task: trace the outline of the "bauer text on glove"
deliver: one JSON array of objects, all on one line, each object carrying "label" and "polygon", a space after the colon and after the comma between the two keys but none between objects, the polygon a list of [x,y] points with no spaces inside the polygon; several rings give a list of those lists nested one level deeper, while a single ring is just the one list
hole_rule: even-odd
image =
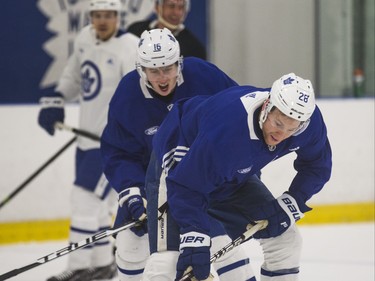
[{"label": "bauer text on glove", "polygon": [[191,231],[180,235],[180,253],[177,264],[177,271],[176,280],[180,280],[183,276],[186,270],[190,267],[192,267],[193,273],[196,279],[201,280],[206,280],[210,275],[210,238],[208,235],[194,231]]},{"label": "bauer text on glove", "polygon": [[278,198],[259,206],[255,207],[251,212],[252,221],[267,220],[269,225],[264,229],[257,232],[254,236],[256,238],[266,238],[275,237],[280,235],[286,231],[289,227],[304,216],[304,212],[311,210],[304,202],[297,202],[295,198],[287,192],[285,192]]}]

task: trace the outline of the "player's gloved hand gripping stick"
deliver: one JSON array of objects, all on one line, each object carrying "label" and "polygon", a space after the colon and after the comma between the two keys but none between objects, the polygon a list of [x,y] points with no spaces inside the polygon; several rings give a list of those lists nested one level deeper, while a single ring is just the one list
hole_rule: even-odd
[{"label": "player's gloved hand gripping stick", "polygon": [[64,102],[64,96],[60,93],[55,93],[48,96],[42,97],[40,100],[41,109],[38,116],[38,122],[41,127],[46,130],[47,134],[54,135],[55,131],[55,122],[59,122],[63,123],[65,117]]},{"label": "player's gloved hand gripping stick", "polygon": [[196,279],[204,281],[210,281],[210,254],[211,238],[207,234],[194,231],[188,231],[180,235],[180,254],[177,263],[176,270],[177,268],[176,281],[183,277],[185,271],[191,269],[192,273]]},{"label": "player's gloved hand gripping stick", "polygon": [[[146,214],[147,200],[145,199],[145,195],[143,189],[136,187],[131,187],[122,191],[119,195],[119,205],[115,219],[114,226],[122,225],[126,221],[133,220],[133,219],[137,220],[142,221],[146,218]],[[147,233],[147,224],[142,224],[136,227],[132,227],[131,229],[136,235],[140,237]]]},{"label": "player's gloved hand gripping stick", "polygon": [[[268,224],[268,221],[264,220],[263,221],[259,221],[254,225],[249,225],[248,229],[241,236],[229,243],[210,257],[210,263],[213,263],[230,251],[234,248],[238,246],[250,238],[254,236],[255,233],[262,229],[266,228]],[[186,271],[182,278],[179,279],[179,281],[195,281],[197,280],[194,276],[193,270],[190,266]],[[211,275],[205,280],[213,280]]]},{"label": "player's gloved hand gripping stick", "polygon": [[277,237],[283,233],[300,219],[304,217],[304,213],[311,210],[305,203],[296,196],[293,196],[290,192],[286,192],[282,194],[282,195],[275,199],[262,205],[254,207],[254,211],[251,211],[251,216],[254,221],[263,220],[268,220],[268,227],[258,232],[254,236],[254,238],[264,238]]}]

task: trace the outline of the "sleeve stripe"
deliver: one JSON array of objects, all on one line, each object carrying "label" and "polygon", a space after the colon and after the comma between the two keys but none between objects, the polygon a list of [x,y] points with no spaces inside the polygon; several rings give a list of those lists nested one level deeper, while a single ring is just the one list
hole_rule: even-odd
[{"label": "sleeve stripe", "polygon": [[189,150],[189,147],[183,146],[177,146],[177,147],[172,149],[163,156],[162,162],[162,168],[166,170],[168,172],[175,162],[180,162]]}]

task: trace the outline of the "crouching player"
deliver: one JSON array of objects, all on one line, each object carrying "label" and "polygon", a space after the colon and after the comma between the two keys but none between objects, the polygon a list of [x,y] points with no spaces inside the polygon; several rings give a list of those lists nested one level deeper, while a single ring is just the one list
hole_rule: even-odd
[{"label": "crouching player", "polygon": [[[153,140],[154,153],[148,170],[146,187],[148,203],[149,236],[152,252],[145,269],[143,281],[162,280],[179,280],[190,266],[197,280],[204,280],[210,276],[210,246],[212,242],[210,218],[214,217],[221,222],[232,239],[237,238],[245,231],[249,223],[261,220],[268,220],[268,226],[254,235],[259,241],[264,251],[264,262],[261,268],[261,281],[294,281],[298,279],[300,256],[302,241],[295,222],[304,216],[305,212],[312,210],[305,204],[314,194],[318,193],[329,179],[331,172],[331,151],[326,129],[321,112],[315,104],[313,87],[309,81],[290,73],[275,81],[271,89],[264,90],[250,86],[232,87],[212,96],[199,96],[177,102],[162,124]],[[294,164],[297,173],[287,191],[276,199],[256,174],[269,163],[291,152],[298,154]],[[170,265],[168,274],[160,270],[162,258],[175,265]],[[165,251],[159,250],[160,244],[164,242],[170,247]],[[238,281],[249,280],[240,276],[232,275],[232,279]]]}]

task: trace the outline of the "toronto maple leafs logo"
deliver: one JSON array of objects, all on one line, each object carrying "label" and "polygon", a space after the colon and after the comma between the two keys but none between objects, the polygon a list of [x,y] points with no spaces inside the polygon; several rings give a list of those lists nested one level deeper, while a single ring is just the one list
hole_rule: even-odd
[{"label": "toronto maple leafs logo", "polygon": [[296,80],[290,77],[289,77],[283,81],[284,86],[285,85],[290,84],[292,84],[293,80],[294,81]]},{"label": "toronto maple leafs logo", "polygon": [[102,81],[100,72],[98,68],[94,63],[90,61],[87,61],[82,64],[81,70],[82,86],[83,99],[87,101],[92,99],[96,97],[99,93],[101,89],[101,87]]},{"label": "toronto maple leafs logo", "polygon": [[[53,59],[46,71],[40,83],[40,88],[44,89],[56,84],[60,76],[68,58],[72,53],[74,44],[74,40],[77,34],[85,25],[89,24],[90,20],[88,9],[90,0],[38,0],[37,5],[40,11],[47,17],[48,21],[46,28],[52,35],[42,46],[43,50]],[[120,24],[122,28],[125,28],[133,22],[146,19],[152,14],[154,7],[154,0],[121,0],[122,4],[122,10],[120,14]]]},{"label": "toronto maple leafs logo", "polygon": [[244,96],[246,98],[255,98],[256,97],[256,93],[254,91],[253,93],[249,93]]}]

